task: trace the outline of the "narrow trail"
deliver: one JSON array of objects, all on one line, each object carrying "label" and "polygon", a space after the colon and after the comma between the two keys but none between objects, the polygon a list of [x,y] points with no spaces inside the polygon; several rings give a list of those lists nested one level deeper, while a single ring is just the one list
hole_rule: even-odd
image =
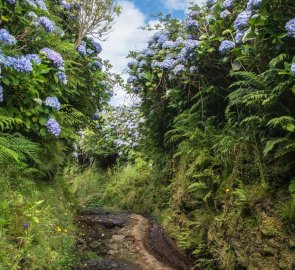
[{"label": "narrow trail", "polygon": [[169,238],[162,228],[154,222],[140,215],[121,212],[111,212],[98,209],[89,209],[81,212],[76,218],[80,231],[77,248],[78,254],[81,254],[81,266],[74,269],[97,270],[189,270],[191,263],[189,259],[178,250],[173,240]]}]

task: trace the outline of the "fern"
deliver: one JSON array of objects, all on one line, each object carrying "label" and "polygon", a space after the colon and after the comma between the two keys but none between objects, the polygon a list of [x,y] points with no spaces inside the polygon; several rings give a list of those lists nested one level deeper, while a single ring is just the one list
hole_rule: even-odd
[{"label": "fern", "polygon": [[14,126],[23,124],[23,121],[21,119],[17,118],[10,117],[1,115],[0,118],[0,130],[3,131],[12,129]]}]

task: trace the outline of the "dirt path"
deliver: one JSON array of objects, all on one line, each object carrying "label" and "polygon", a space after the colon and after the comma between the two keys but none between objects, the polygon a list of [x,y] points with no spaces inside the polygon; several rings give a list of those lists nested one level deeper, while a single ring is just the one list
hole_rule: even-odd
[{"label": "dirt path", "polygon": [[94,270],[189,270],[189,259],[184,256],[176,247],[173,241],[168,237],[160,226],[140,215],[121,212],[110,212],[97,209],[91,209],[82,211],[77,217],[77,223],[80,229],[80,233],[78,240],[77,250],[81,258],[81,264],[74,269],[79,269]]}]

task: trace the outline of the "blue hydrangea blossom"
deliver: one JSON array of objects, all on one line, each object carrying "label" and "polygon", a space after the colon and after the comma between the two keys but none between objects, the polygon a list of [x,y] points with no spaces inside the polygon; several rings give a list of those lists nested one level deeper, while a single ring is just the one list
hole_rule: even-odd
[{"label": "blue hydrangea blossom", "polygon": [[231,50],[235,48],[235,43],[233,41],[225,40],[223,42],[222,40],[221,46],[220,44],[219,50],[221,54],[225,54],[226,52]]},{"label": "blue hydrangea blossom", "polygon": [[227,9],[225,10],[220,13],[220,17],[223,19],[225,19],[229,16],[231,15],[231,11],[230,13]]},{"label": "blue hydrangea blossom", "polygon": [[55,27],[54,23],[46,17],[45,16],[41,16],[43,17],[40,17],[38,21],[39,25],[40,25],[44,28],[46,32],[50,33],[54,31]]},{"label": "blue hydrangea blossom", "polygon": [[61,132],[61,128],[59,124],[55,119],[49,118],[45,126],[47,127],[48,132],[52,134],[57,137]]},{"label": "blue hydrangea blossom", "polygon": [[234,0],[225,0],[223,3],[222,7],[224,8],[222,9],[231,9],[232,8],[234,4]]},{"label": "blue hydrangea blossom", "polygon": [[46,54],[47,58],[47,59],[51,60],[54,64],[55,65],[58,67],[60,67],[64,65],[64,61],[61,55],[58,53],[48,48],[44,48],[40,51]]},{"label": "blue hydrangea blossom", "polygon": [[6,63],[3,64],[7,67],[11,67],[15,70],[19,72],[24,72],[28,73],[32,71],[33,69],[32,63],[31,62],[27,57],[23,56],[18,56],[20,57],[7,57],[6,59]]},{"label": "blue hydrangea blossom", "polygon": [[37,64],[41,64],[41,60],[39,56],[36,54],[30,54],[26,55],[26,58],[32,62],[32,63]]},{"label": "blue hydrangea blossom", "polygon": [[234,25],[235,29],[239,30],[243,30],[248,24],[251,17],[252,13],[251,11],[244,11],[240,13],[236,19],[234,23]]},{"label": "blue hydrangea blossom", "polygon": [[14,37],[10,34],[9,33],[6,29],[0,29],[0,42],[2,42],[7,45],[15,45],[17,42],[15,38],[16,37]]},{"label": "blue hydrangea blossom", "polygon": [[68,83],[67,77],[65,73],[62,71],[58,71],[56,74],[60,82],[60,83],[64,84],[64,85]]},{"label": "blue hydrangea blossom", "polygon": [[44,102],[45,105],[50,107],[58,111],[60,110],[61,106],[61,105],[59,101],[56,97],[47,97]]},{"label": "blue hydrangea blossom", "polygon": [[288,34],[288,36],[295,38],[295,18],[291,20],[286,23],[285,29],[287,30]]},{"label": "blue hydrangea blossom", "polygon": [[97,60],[93,62],[93,66],[97,69],[100,70],[102,70],[103,66],[103,65],[99,60],[98,62]]},{"label": "blue hydrangea blossom", "polygon": [[0,102],[1,104],[4,100],[4,96],[3,89],[2,85],[0,85]]},{"label": "blue hydrangea blossom", "polygon": [[132,83],[136,80],[137,80],[137,77],[135,76],[131,76],[127,79],[127,83],[131,84]]},{"label": "blue hydrangea blossom", "polygon": [[291,67],[291,72],[294,76],[295,74],[295,64],[292,64]]},{"label": "blue hydrangea blossom", "polygon": [[172,72],[176,75],[182,72],[183,70],[184,72],[185,66],[181,64],[180,64],[176,66],[175,67]]}]

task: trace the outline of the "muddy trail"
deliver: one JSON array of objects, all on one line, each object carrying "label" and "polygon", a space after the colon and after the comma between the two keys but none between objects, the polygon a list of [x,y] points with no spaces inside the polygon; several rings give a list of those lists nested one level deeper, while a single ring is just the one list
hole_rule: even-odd
[{"label": "muddy trail", "polygon": [[191,262],[176,246],[174,242],[165,232],[161,227],[153,221],[140,215],[121,212],[113,212],[96,209],[88,209],[80,212],[76,219],[80,233],[78,237],[77,250],[80,255],[80,265],[74,269],[76,270],[80,269],[89,270],[184,270],[191,269]]}]

